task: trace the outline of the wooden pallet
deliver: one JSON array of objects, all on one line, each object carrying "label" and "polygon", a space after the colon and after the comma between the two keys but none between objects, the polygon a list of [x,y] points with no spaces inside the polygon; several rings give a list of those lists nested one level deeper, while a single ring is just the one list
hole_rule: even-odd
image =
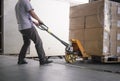
[{"label": "wooden pallet", "polygon": [[102,58],[102,62],[105,63],[120,63],[120,56],[105,56]]}]

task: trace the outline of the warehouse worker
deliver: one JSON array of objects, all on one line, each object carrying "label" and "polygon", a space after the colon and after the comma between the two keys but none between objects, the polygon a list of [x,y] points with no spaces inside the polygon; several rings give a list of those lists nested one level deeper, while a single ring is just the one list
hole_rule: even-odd
[{"label": "warehouse worker", "polygon": [[[18,25],[19,31],[21,32],[23,39],[24,44],[23,45],[20,51],[18,59],[18,64],[27,64],[27,62],[25,60],[26,53],[28,48],[30,45],[30,40],[32,40],[34,42],[35,46],[39,59],[40,65],[42,65],[47,64],[53,62],[51,61],[50,61],[46,58],[42,43],[42,41],[38,34],[38,33],[33,24],[35,24],[37,26],[44,24],[43,23],[40,19],[36,14],[30,3],[30,0],[18,0],[18,1],[15,7],[16,17]],[[31,17],[37,20],[37,22],[33,22],[31,18]]]}]

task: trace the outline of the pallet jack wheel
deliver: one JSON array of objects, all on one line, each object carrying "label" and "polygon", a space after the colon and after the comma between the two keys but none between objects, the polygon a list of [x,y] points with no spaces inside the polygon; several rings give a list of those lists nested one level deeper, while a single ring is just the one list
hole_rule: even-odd
[{"label": "pallet jack wheel", "polygon": [[76,58],[79,56],[72,54],[66,54],[65,57],[65,59],[67,63],[71,63],[71,64],[75,62],[76,62]]}]

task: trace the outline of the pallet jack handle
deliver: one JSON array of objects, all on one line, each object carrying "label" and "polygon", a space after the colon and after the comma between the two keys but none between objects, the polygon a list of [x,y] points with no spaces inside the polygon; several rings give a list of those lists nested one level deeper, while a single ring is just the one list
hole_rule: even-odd
[{"label": "pallet jack handle", "polygon": [[43,24],[38,27],[38,28],[42,30],[47,32],[54,37],[63,44],[66,48],[66,50],[65,48],[66,52],[71,52],[72,51],[71,48],[72,46],[69,44],[65,42],[52,33],[49,29],[49,27],[44,24]]}]

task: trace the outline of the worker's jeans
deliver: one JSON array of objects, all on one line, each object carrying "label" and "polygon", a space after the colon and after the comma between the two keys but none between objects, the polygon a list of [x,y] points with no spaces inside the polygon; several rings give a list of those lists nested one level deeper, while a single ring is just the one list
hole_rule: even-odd
[{"label": "worker's jeans", "polygon": [[[23,61],[26,55],[27,50],[30,45],[30,40],[32,40],[34,42],[37,53],[40,61],[43,61],[45,57],[45,53],[43,48],[42,41],[39,35],[38,34],[37,29],[36,31],[35,27],[32,27],[32,28],[19,31],[22,33],[24,43],[21,49],[19,56],[18,61]],[[32,48],[31,47],[31,49],[32,49]]]}]

